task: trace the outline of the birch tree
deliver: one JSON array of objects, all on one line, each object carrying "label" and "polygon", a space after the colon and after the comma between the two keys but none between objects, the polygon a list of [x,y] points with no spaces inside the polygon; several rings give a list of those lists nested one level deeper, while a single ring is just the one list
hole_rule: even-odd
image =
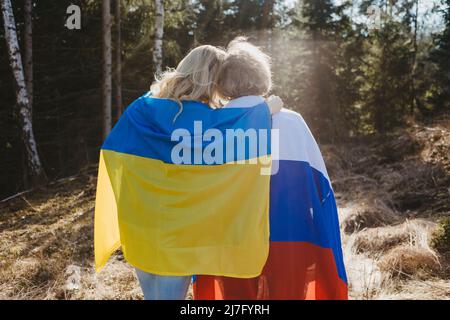
[{"label": "birch tree", "polygon": [[33,109],[33,98],[34,94],[33,85],[33,49],[32,51],[33,44],[33,40],[32,38],[33,32],[32,11],[33,13],[32,4],[32,0],[25,0],[24,8],[25,22],[24,47],[24,69],[25,81],[27,89],[29,101],[29,105],[31,112]]},{"label": "birch tree", "polygon": [[103,0],[102,13],[103,49],[103,73],[102,86],[103,108],[103,139],[106,139],[111,130],[112,120],[111,106],[112,82],[111,76],[112,78],[111,66],[112,62],[111,43],[111,23],[110,0]]},{"label": "birch tree", "polygon": [[153,61],[156,73],[160,73],[162,70],[163,48],[163,44],[164,22],[164,0],[155,0],[155,34],[154,38],[153,57]]},{"label": "birch tree", "polygon": [[24,146],[28,169],[32,184],[37,185],[46,181],[46,177],[42,165],[38,152],[33,130],[32,119],[32,115],[29,97],[25,81],[21,55],[17,37],[16,26],[12,8],[10,0],[0,0],[5,32],[6,45],[8,52],[10,65],[13,73],[16,92],[16,97],[15,114],[19,123],[21,139]]},{"label": "birch tree", "polygon": [[115,90],[116,118],[119,119],[121,115],[122,111],[122,61],[121,50],[122,52],[121,28],[121,0],[116,0],[115,5],[115,10],[116,44],[116,48],[115,63],[116,67],[115,71]]}]

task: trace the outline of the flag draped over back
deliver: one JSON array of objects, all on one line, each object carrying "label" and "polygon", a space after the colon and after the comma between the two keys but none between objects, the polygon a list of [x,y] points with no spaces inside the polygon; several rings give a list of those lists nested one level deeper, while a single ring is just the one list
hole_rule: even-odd
[{"label": "flag draped over back", "polygon": [[[212,109],[205,104],[191,101],[182,101],[183,111],[174,122],[174,118],[181,108],[177,102],[144,95],[129,106],[101,148],[95,215],[95,264],[98,271],[104,266],[112,253],[121,245],[125,258],[131,265],[147,272],[163,275],[182,275],[203,274],[247,278],[254,277],[260,274],[268,255],[269,243],[269,197],[270,175],[261,174],[261,170],[271,166],[270,145],[270,112],[265,102],[252,108]],[[256,136],[258,146],[256,150],[246,143],[243,152],[237,142],[252,138],[251,130],[258,132],[266,131],[266,135]]]},{"label": "flag draped over back", "polygon": [[270,251],[268,259],[261,275],[251,279],[240,279],[228,277],[197,276],[194,283],[194,298],[202,299],[347,299],[347,280],[343,260],[337,211],[334,195],[320,151],[307,125],[299,114],[284,109],[273,116],[273,128],[279,130],[279,145],[272,144],[273,158],[270,194]]}]

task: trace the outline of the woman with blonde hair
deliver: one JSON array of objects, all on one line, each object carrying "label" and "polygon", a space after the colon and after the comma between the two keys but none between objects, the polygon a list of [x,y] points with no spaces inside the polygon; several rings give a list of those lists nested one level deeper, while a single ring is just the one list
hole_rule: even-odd
[{"label": "woman with blonde hair", "polygon": [[[164,98],[176,101],[180,107],[178,112],[173,119],[174,122],[183,111],[183,101],[197,101],[214,106],[218,105],[218,98],[216,93],[217,73],[226,54],[222,49],[209,45],[203,45],[193,49],[178,65],[176,69],[166,71],[162,75],[158,76],[156,82],[151,87],[151,94],[157,98]],[[145,300],[165,299],[172,300],[172,299],[181,300],[185,298],[191,280],[191,276],[165,276],[149,273],[136,268],[136,273],[144,295]]]},{"label": "woman with blonde hair", "polygon": [[[117,217],[107,216],[111,210],[107,206],[115,200],[101,201],[107,192],[100,185],[100,171],[97,192],[95,231],[95,249],[97,270],[101,269],[108,259],[110,254],[121,245],[126,259],[136,268],[137,275],[144,294],[144,299],[184,299],[191,279],[191,275],[175,276],[164,270],[158,274],[144,271],[152,269],[147,266],[147,260],[156,258],[145,253],[139,242],[148,241],[144,235],[136,241],[126,227],[137,213],[129,212],[129,208],[121,209],[121,202],[125,202],[126,195],[120,186],[114,187],[113,179],[120,180],[122,185],[130,178],[124,174],[118,178],[113,178],[118,169],[114,167],[114,161],[106,156],[106,150],[112,150],[121,154],[142,156],[168,163],[172,162],[160,150],[161,146],[152,139],[159,134],[164,133],[164,139],[170,139],[170,131],[178,118],[186,107],[195,108],[202,110],[219,104],[216,94],[216,77],[226,53],[219,48],[208,45],[202,45],[191,50],[175,69],[170,69],[158,76],[149,93],[133,102],[127,109],[124,114],[103,145],[101,161],[104,160],[108,175],[114,190],[118,211]],[[160,232],[149,228],[133,229],[134,234]],[[127,166],[121,163],[119,167],[122,169]],[[149,108],[153,108],[153,113],[149,114]],[[133,165],[129,171],[133,170],[137,166]],[[146,224],[145,220],[140,224]]]},{"label": "woman with blonde hair", "polygon": [[180,104],[182,112],[182,107],[181,100],[187,100],[198,101],[209,104],[211,106],[219,106],[218,96],[216,92],[217,76],[223,60],[226,54],[224,50],[210,45],[203,45],[193,49],[178,65],[176,69],[170,69],[157,77],[156,81],[151,87],[151,92],[154,97],[171,99],[176,101]]}]

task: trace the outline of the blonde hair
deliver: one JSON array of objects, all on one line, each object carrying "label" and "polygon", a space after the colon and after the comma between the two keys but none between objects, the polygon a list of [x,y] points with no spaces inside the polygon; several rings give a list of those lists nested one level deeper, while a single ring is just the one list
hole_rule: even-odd
[{"label": "blonde hair", "polygon": [[227,52],[227,56],[224,61],[219,72],[217,90],[222,99],[233,99],[241,96],[252,95],[265,95],[271,90],[272,84],[270,57],[264,53],[261,49],[248,42],[245,37],[237,37],[228,45]]},{"label": "blonde hair", "polygon": [[193,100],[208,103],[212,106],[219,106],[219,101],[216,90],[217,82],[217,76],[222,62],[226,54],[224,50],[210,45],[203,45],[193,49],[178,65],[176,69],[170,69],[157,78],[155,83],[151,87],[151,91],[154,97],[171,99],[176,101],[180,106],[180,110],[175,117],[174,122],[183,109],[181,100]]}]

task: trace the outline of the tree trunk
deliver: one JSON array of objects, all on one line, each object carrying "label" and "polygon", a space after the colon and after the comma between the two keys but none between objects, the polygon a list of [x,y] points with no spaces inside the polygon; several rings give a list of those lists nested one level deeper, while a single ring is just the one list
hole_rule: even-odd
[{"label": "tree trunk", "polygon": [[121,0],[116,0],[115,14],[116,36],[116,48],[115,63],[116,67],[115,71],[115,93],[116,115],[116,119],[118,120],[122,113],[122,68],[121,31]]},{"label": "tree trunk", "polygon": [[[25,24],[24,37],[24,75],[29,101],[29,107],[32,120],[33,102],[33,58],[32,45],[33,47],[32,38],[32,32],[33,28],[32,23],[32,11],[33,13],[32,4],[32,0],[25,0],[24,7],[24,20]],[[23,178],[24,188],[26,189],[30,188],[29,173],[28,164],[27,166],[26,157],[24,157],[23,166]]]},{"label": "tree trunk", "polygon": [[415,12],[413,22],[414,26],[413,39],[413,57],[411,73],[411,91],[410,112],[413,116],[416,106],[418,105],[417,100],[416,80],[417,64],[418,42],[418,23],[419,5],[419,1],[415,0],[414,4],[415,6]]},{"label": "tree trunk", "polygon": [[164,21],[164,5],[163,0],[155,0],[155,33],[153,53],[153,61],[156,74],[161,73],[162,69],[163,49],[163,43]]},{"label": "tree trunk", "polygon": [[25,82],[22,61],[17,37],[15,21],[10,0],[0,0],[4,24],[6,44],[8,51],[10,63],[13,73],[16,91],[16,100],[15,113],[18,119],[21,131],[21,138],[24,146],[28,169],[32,185],[38,185],[44,183],[46,178],[37,149],[37,146],[35,141],[32,122],[31,109],[29,102],[29,98]]},{"label": "tree trunk", "polygon": [[268,53],[271,54],[272,52],[272,40],[273,24],[273,20],[274,0],[264,0],[263,7],[262,17],[260,29],[260,40],[264,46],[266,46]]},{"label": "tree trunk", "polygon": [[103,0],[102,15],[103,41],[103,77],[102,86],[103,108],[103,139],[105,139],[109,134],[111,130],[112,120],[111,106],[112,102],[111,93],[112,95],[112,76],[111,67],[112,63],[111,42],[111,23],[110,0]]},{"label": "tree trunk", "polygon": [[25,19],[25,25],[24,44],[25,48],[24,55],[24,68],[25,80],[28,93],[29,102],[29,106],[31,111],[33,110],[33,56],[32,45],[33,47],[32,36],[33,25],[32,18],[32,0],[25,0],[24,11]]}]

